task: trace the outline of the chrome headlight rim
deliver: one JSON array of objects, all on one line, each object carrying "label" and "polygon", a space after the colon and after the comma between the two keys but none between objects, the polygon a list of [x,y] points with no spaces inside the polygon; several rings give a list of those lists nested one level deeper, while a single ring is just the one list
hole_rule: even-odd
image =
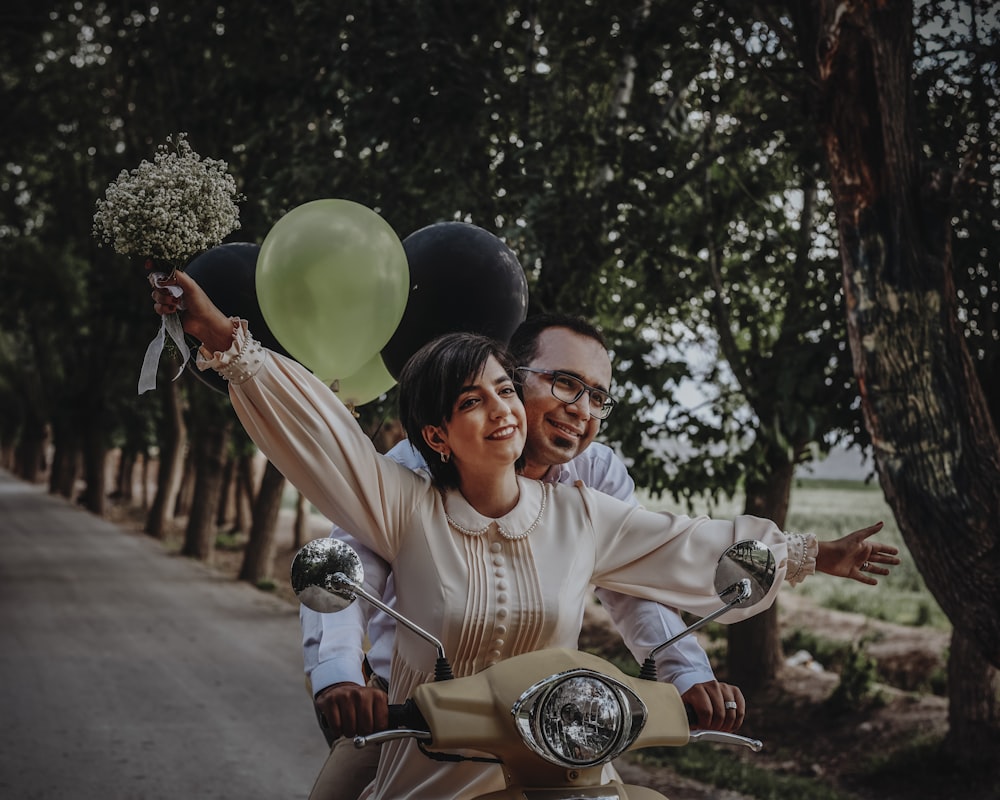
[{"label": "chrome headlight rim", "polygon": [[[517,731],[528,748],[550,763],[569,768],[582,768],[601,765],[609,762],[623,753],[636,739],[646,723],[648,711],[641,699],[632,689],[619,681],[600,672],[583,667],[554,674],[534,684],[523,692],[511,709]],[[549,735],[544,728],[545,713],[552,710],[547,706],[560,689],[575,681],[584,681],[582,685],[601,692],[615,703],[621,721],[605,739],[605,743],[590,757],[575,757],[560,751],[551,744]]]}]

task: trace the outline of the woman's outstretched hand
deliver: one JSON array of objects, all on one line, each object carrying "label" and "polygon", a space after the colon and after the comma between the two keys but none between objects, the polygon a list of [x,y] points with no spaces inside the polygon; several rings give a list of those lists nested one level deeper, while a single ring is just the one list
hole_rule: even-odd
[{"label": "woman's outstretched hand", "polygon": [[872,542],[868,539],[883,528],[883,522],[879,522],[874,525],[855,531],[837,540],[820,542],[817,557],[817,571],[833,575],[852,579],[868,585],[877,585],[878,581],[874,576],[887,576],[890,572],[890,567],[899,564],[898,549],[893,546],[877,542]]},{"label": "woman's outstretched hand", "polygon": [[[184,330],[203,344],[211,351],[226,351],[232,342],[232,325],[228,318],[222,313],[194,280],[181,271],[175,271],[172,276],[161,281],[151,294],[154,304],[154,310],[157,314],[164,315],[179,313]],[[177,285],[183,292],[182,297],[176,297],[163,286]]]}]

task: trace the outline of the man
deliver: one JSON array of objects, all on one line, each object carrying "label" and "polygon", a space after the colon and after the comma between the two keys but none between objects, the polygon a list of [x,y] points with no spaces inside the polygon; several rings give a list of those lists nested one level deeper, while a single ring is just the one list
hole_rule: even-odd
[{"label": "man", "polygon": [[[521,379],[527,426],[522,474],[535,479],[572,484],[578,482],[634,504],[634,485],[624,465],[610,448],[592,441],[615,403],[609,395],[613,369],[602,336],[588,321],[566,315],[540,315],[525,321],[515,333],[509,345]],[[386,691],[394,627],[391,618],[380,612],[371,617],[367,603],[359,602],[334,615],[321,615],[301,607],[304,659],[320,722],[333,748],[310,796],[312,800],[354,798],[374,777],[379,748],[354,749],[350,738],[387,727]],[[657,655],[658,678],[675,684],[684,699],[698,715],[698,727],[731,731],[739,727],[744,717],[744,698],[738,688],[716,681],[706,655],[694,637],[688,637]],[[654,603],[600,589],[596,592],[634,656],[641,662],[651,649],[685,627],[677,613]],[[350,542],[363,558],[366,588],[391,605],[395,595],[388,565],[336,527],[333,534]],[[413,470],[426,466],[417,452],[404,440],[388,454]],[[371,643],[366,657],[362,645],[366,629]]]}]

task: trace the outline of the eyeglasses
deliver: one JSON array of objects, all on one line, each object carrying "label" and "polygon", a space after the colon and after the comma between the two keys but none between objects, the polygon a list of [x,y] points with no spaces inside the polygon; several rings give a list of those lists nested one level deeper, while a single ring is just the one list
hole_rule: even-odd
[{"label": "eyeglasses", "polygon": [[603,390],[590,386],[571,374],[557,370],[544,370],[521,366],[516,369],[520,372],[527,372],[547,376],[551,379],[551,392],[554,397],[564,403],[571,404],[576,403],[585,392],[589,395],[589,406],[590,414],[599,419],[604,419],[608,417],[615,406],[617,402]]}]

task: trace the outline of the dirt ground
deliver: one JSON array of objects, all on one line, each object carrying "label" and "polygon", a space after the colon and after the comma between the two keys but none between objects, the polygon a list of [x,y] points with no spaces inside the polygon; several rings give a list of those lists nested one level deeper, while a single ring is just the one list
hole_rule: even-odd
[{"label": "dirt ground", "polygon": [[[944,697],[907,690],[943,666],[950,634],[925,628],[910,628],[873,621],[861,615],[816,608],[807,598],[785,589],[778,602],[782,630],[805,629],[824,639],[849,642],[867,639],[866,652],[876,660],[886,683],[878,683],[878,700],[849,712],[835,713],[826,702],[838,684],[839,676],[812,663],[785,666],[772,686],[757,696],[747,696],[749,715],[742,732],[763,740],[766,746],[760,754],[735,748],[724,748],[733,758],[808,781],[801,796],[806,800],[819,794],[821,787],[836,787],[847,797],[884,800],[959,798],[966,800],[1000,800],[1000,773],[989,776],[951,769],[932,753],[911,767],[893,770],[891,777],[868,773],[870,760],[890,757],[896,749],[920,740],[934,741],[947,731],[947,703]],[[668,767],[653,767],[625,758],[617,766],[627,781],[656,788],[673,800],[749,800],[749,796],[703,784],[678,775]],[[290,602],[297,602],[288,583],[289,567],[296,551],[292,544],[292,515],[282,511],[274,568],[275,592]],[[597,606],[586,615],[584,637],[614,647],[621,641],[604,612]],[[235,579],[241,563],[242,552],[217,550],[212,566]],[[113,513],[116,522],[137,532],[141,531],[141,515],[117,507]],[[312,518],[306,539],[328,535],[328,525],[320,518]]]}]

